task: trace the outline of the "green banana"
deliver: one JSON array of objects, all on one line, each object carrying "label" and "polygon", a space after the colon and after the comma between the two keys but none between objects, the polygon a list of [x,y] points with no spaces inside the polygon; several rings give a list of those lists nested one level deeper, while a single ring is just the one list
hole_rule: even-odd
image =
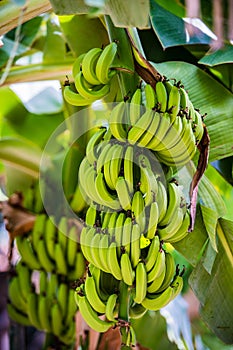
[{"label": "green banana", "polygon": [[164,139],[167,133],[171,126],[170,119],[170,117],[168,113],[160,114],[156,112],[155,114],[155,118],[160,118],[160,121],[158,126],[154,135],[151,139],[149,143],[145,144],[147,148],[157,152],[160,148],[164,149],[163,139]]},{"label": "green banana", "polygon": [[91,262],[96,266],[101,269],[102,269],[102,262],[99,255],[99,246],[102,234],[97,232],[96,232],[91,242],[91,255],[92,257]]},{"label": "green banana", "polygon": [[31,271],[25,263],[21,260],[17,263],[16,268],[16,270],[18,274],[19,284],[20,290],[23,297],[26,301],[28,295],[32,290],[31,275]]},{"label": "green banana", "polygon": [[86,266],[84,257],[81,251],[78,251],[76,254],[76,258],[74,264],[72,265],[73,269],[68,271],[68,276],[67,276],[69,281],[72,281],[77,280],[83,277],[86,269]]},{"label": "green banana", "polygon": [[64,326],[62,316],[62,312],[59,304],[57,302],[53,304],[52,305],[50,311],[51,319],[51,323],[52,333],[56,335],[59,338],[62,333]]},{"label": "green banana", "polygon": [[45,242],[46,247],[48,254],[51,259],[54,259],[54,245],[57,239],[57,229],[54,223],[55,218],[53,217],[48,217],[45,224],[45,233],[43,237]]},{"label": "green banana", "polygon": [[160,249],[156,260],[154,265],[150,271],[148,272],[147,277],[147,282],[149,283],[153,281],[161,275],[165,268],[165,253],[163,249]]},{"label": "green banana", "polygon": [[146,307],[145,309],[141,304],[137,304],[135,302],[132,306],[131,304],[129,310],[129,315],[130,319],[138,319],[142,317],[147,311]]},{"label": "green banana", "polygon": [[27,303],[28,305],[27,311],[28,317],[32,325],[38,329],[38,330],[42,330],[43,328],[43,327],[40,322],[38,313],[39,303],[39,295],[34,292],[33,292],[28,295]]},{"label": "green banana", "polygon": [[61,282],[63,283],[60,283],[58,288],[57,295],[57,301],[60,306],[61,310],[62,318],[64,319],[66,317],[67,311],[67,307],[69,291],[69,288],[67,283]]},{"label": "green banana", "polygon": [[55,250],[55,258],[56,270],[58,274],[67,275],[68,271],[68,267],[64,253],[64,252],[60,244],[56,243],[54,248]]},{"label": "green banana", "polygon": [[156,96],[157,98],[159,111],[163,113],[167,110],[167,106],[168,98],[166,88],[163,82],[161,81],[160,81],[156,83],[155,92],[156,90]]},{"label": "green banana", "polygon": [[118,295],[115,293],[109,296],[106,303],[106,308],[105,313],[107,320],[111,321],[116,322],[115,316],[116,312],[117,303]]},{"label": "green banana", "polygon": [[145,210],[145,204],[143,196],[141,192],[142,191],[136,191],[133,196],[132,202],[131,209],[133,216],[140,227],[140,231],[143,232],[144,232],[146,222],[145,213],[144,208]]},{"label": "green banana", "polygon": [[77,311],[77,305],[75,301],[75,291],[73,289],[69,289],[68,293],[67,310],[67,311],[64,322],[65,322],[66,325],[71,325],[69,324],[74,323],[74,317]]},{"label": "green banana", "polygon": [[144,259],[145,261],[145,267],[147,272],[151,270],[153,266],[154,266],[157,259],[160,248],[160,241],[158,236],[156,235],[151,241],[146,258]]},{"label": "green banana", "polygon": [[122,213],[119,213],[116,221],[115,228],[114,238],[116,243],[117,249],[117,253],[119,259],[121,255],[122,243],[122,237],[124,224],[126,216],[124,212],[120,212]]},{"label": "green banana", "polygon": [[141,115],[142,108],[141,103],[142,105],[142,92],[140,88],[137,88],[133,94],[129,105],[129,116],[131,125],[135,125]]},{"label": "green banana", "polygon": [[104,85],[98,85],[99,88],[97,89],[92,86],[90,87],[87,83],[85,79],[82,71],[81,71],[75,76],[74,81],[76,89],[80,95],[84,98],[88,100],[93,101],[93,99],[98,100],[102,98],[108,94],[110,90],[110,86],[108,84]]},{"label": "green banana", "polygon": [[151,85],[150,84],[146,84],[144,87],[145,99],[145,104],[146,108],[151,109],[155,108],[157,103],[157,98],[155,92],[155,91]]},{"label": "green banana", "polygon": [[146,237],[151,240],[152,239],[154,238],[157,228],[158,221],[159,217],[159,208],[157,202],[152,202],[149,208],[148,221],[146,232]]},{"label": "green banana", "polygon": [[117,280],[121,280],[122,278],[121,268],[120,267],[117,256],[117,246],[116,242],[111,242],[111,243],[107,252],[107,259],[110,272]]},{"label": "green banana", "polygon": [[125,153],[123,162],[124,178],[126,182],[130,195],[132,195],[134,191],[134,174],[133,170],[134,164],[134,147],[128,144]]},{"label": "green banana", "polygon": [[103,302],[98,294],[94,278],[93,276],[87,276],[84,287],[85,289],[85,294],[88,301],[93,309],[97,312],[101,314],[104,314],[106,310],[106,306],[104,302]]},{"label": "green banana", "polygon": [[28,237],[26,236],[17,236],[16,238],[16,242],[18,250],[21,256],[23,261],[27,264],[29,268],[35,270],[33,269],[38,270],[41,268],[41,265],[34,250],[33,249],[32,245]]},{"label": "green banana", "polygon": [[71,267],[75,266],[76,256],[78,248],[78,230],[76,226],[74,224],[69,230],[69,234],[67,242],[67,252],[66,256],[68,264]]},{"label": "green banana", "polygon": [[92,136],[88,142],[86,148],[86,156],[89,163],[93,165],[97,160],[99,154],[98,153],[98,147],[97,147],[99,144],[103,139],[103,137],[106,132],[106,128],[99,128]]},{"label": "green banana", "polygon": [[156,200],[158,204],[159,213],[158,222],[159,223],[160,223],[166,214],[167,208],[168,199],[167,194],[167,190],[164,185],[163,182],[159,181],[158,182],[158,191]]},{"label": "green banana", "polygon": [[172,123],[174,123],[179,112],[180,106],[180,93],[179,88],[175,85],[173,85],[170,92],[169,91],[168,100],[168,106],[167,108],[170,115],[171,124]]},{"label": "green banana", "polygon": [[174,258],[172,254],[166,252],[165,257],[166,272],[164,278],[164,279],[161,285],[157,290],[156,293],[159,293],[165,290],[171,283],[172,282],[175,275],[176,270],[176,266]]},{"label": "green banana", "polygon": [[157,293],[158,290],[161,286],[163,284],[166,273],[166,266],[165,266],[161,274],[158,276],[148,285],[147,290],[148,293]]},{"label": "green banana", "polygon": [[45,225],[47,217],[45,214],[40,214],[36,216],[36,218],[31,235],[32,241],[32,245],[34,250],[37,250],[37,245],[40,239],[44,236],[45,236]]},{"label": "green banana", "polygon": [[99,243],[99,257],[101,261],[101,269],[106,272],[109,272],[110,266],[109,268],[108,259],[109,241],[109,235],[107,234],[102,234],[101,239]]},{"label": "green banana", "polygon": [[138,303],[139,305],[143,301],[146,296],[147,290],[147,273],[144,262],[143,261],[139,262],[136,268],[136,275],[135,282],[136,280],[134,302]]},{"label": "green banana", "polygon": [[157,231],[161,241],[168,242],[169,242],[169,239],[173,237],[180,228],[182,226],[183,220],[183,212],[181,208],[177,208],[176,212],[174,214],[167,225],[163,227],[158,227]]},{"label": "green banana", "polygon": [[180,90],[180,109],[186,113],[188,116],[189,112],[189,100],[188,93],[186,91],[183,87],[180,87],[179,92]]},{"label": "green banana", "polygon": [[97,313],[91,306],[85,295],[82,294],[82,290],[81,292],[80,289],[77,289],[75,295],[75,299],[78,306],[81,314],[86,323],[90,326],[89,327],[96,331],[101,333],[106,331],[114,326],[116,322],[108,321],[103,320],[99,318]]},{"label": "green banana", "polygon": [[127,107],[126,102],[122,101],[118,103],[117,103],[112,110],[109,119],[109,127],[113,136],[118,140],[122,142],[125,142],[127,138],[127,126],[128,122],[127,117]]},{"label": "green banana", "polygon": [[105,205],[114,210],[120,210],[121,208],[119,200],[113,195],[109,193],[105,182],[103,173],[98,173],[95,180],[95,188],[97,193],[100,198],[102,198],[102,203],[99,203]]},{"label": "green banana", "polygon": [[143,147],[150,148],[150,147],[146,145],[150,145],[150,144],[156,135],[157,134],[157,130],[159,130],[160,123],[161,119],[158,113],[156,112],[154,112],[153,118],[151,123],[148,127],[148,128],[144,130],[143,134],[141,136],[138,141],[138,145],[139,147]]},{"label": "green banana", "polygon": [[50,318],[50,303],[47,297],[42,295],[39,295],[38,298],[38,316],[39,322],[43,330],[44,330],[47,332],[51,332],[52,330]]},{"label": "green banana", "polygon": [[39,273],[39,293],[43,295],[45,295],[47,293],[48,283],[48,276],[46,271],[42,270]]},{"label": "green banana", "polygon": [[31,326],[31,323],[28,318],[26,314],[19,311],[11,304],[9,302],[7,305],[7,311],[10,318],[18,323],[23,325],[26,326]]},{"label": "green banana", "polygon": [[132,286],[133,283],[135,278],[135,273],[132,267],[132,265],[128,254],[127,253],[123,253],[121,256],[120,264],[121,268],[122,278],[125,283],[130,286]]},{"label": "green banana", "polygon": [[110,164],[110,173],[111,181],[113,185],[114,188],[116,188],[116,183],[121,170],[122,159],[123,155],[124,149],[123,145],[119,144],[116,144],[114,148],[115,149],[112,155],[112,158]]},{"label": "green banana", "polygon": [[127,217],[124,222],[122,233],[121,244],[122,247],[124,247],[124,251],[127,252],[128,255],[130,255],[131,240],[131,236],[133,225],[132,219],[131,217]]},{"label": "green banana", "polygon": [[149,310],[153,310],[156,311],[164,307],[173,299],[174,293],[173,288],[169,286],[169,287],[162,292],[163,293],[152,295],[154,294],[148,294],[146,297],[142,302],[142,306]]},{"label": "green banana", "polygon": [[106,161],[106,158],[112,146],[112,143],[110,142],[103,141],[101,144],[100,154],[99,155],[97,159],[96,166],[96,172],[98,173],[102,171],[102,167],[103,168]]},{"label": "green banana", "polygon": [[181,240],[187,236],[188,235],[188,231],[190,224],[190,214],[188,210],[185,215],[181,226],[172,237],[169,238],[169,243],[175,243]]},{"label": "green banana", "polygon": [[20,285],[18,276],[15,276],[10,280],[8,290],[8,295],[11,303],[14,308],[23,313],[25,313],[26,310],[27,312],[27,299],[24,298]]},{"label": "green banana", "polygon": [[137,268],[136,267],[139,262],[141,253],[140,244],[140,240],[141,234],[139,225],[137,223],[133,223],[131,236],[130,253],[130,257],[131,263],[133,268]]},{"label": "green banana", "polygon": [[154,117],[154,111],[150,110],[146,110],[137,122],[131,128],[128,133],[128,142],[131,144],[136,144],[139,146],[141,145],[137,142],[139,142],[140,138],[143,134],[149,127],[151,124]]},{"label": "green banana", "polygon": [[113,43],[108,44],[103,50],[97,62],[95,71],[97,79],[103,84],[107,84],[112,77],[115,72],[116,71],[110,71],[111,66],[117,53],[117,45],[115,42],[111,42]]},{"label": "green banana", "polygon": [[67,245],[68,239],[68,221],[67,217],[61,217],[61,218],[58,224],[58,233],[57,238],[58,238],[57,242],[61,247],[65,256],[66,256]]},{"label": "green banana", "polygon": [[40,264],[45,271],[49,272],[53,272],[55,268],[55,265],[53,259],[52,261],[48,255],[47,248],[46,249],[45,241],[42,239],[38,242],[37,247],[37,251],[38,259],[40,263]]},{"label": "green banana", "polygon": [[123,176],[119,176],[116,182],[116,186],[115,186],[117,194],[121,207],[126,211],[131,210],[131,196],[128,188],[127,183],[124,177]]},{"label": "green banana", "polygon": [[95,100],[96,102],[96,98],[88,99],[85,98],[81,95],[73,90],[71,86],[69,85],[70,86],[65,86],[63,91],[64,99],[70,104],[74,106],[86,106],[91,105]]},{"label": "green banana", "polygon": [[80,72],[82,68],[82,64],[83,60],[86,55],[86,53],[79,55],[75,60],[72,67],[72,76],[74,77]]},{"label": "green banana", "polygon": [[95,71],[97,62],[102,52],[102,49],[100,48],[92,48],[86,53],[82,61],[82,72],[84,76],[84,77],[88,82],[89,83],[93,85],[97,85],[101,83],[100,82],[97,78]]},{"label": "green banana", "polygon": [[161,221],[160,219],[159,226],[166,226],[171,220],[174,215],[176,215],[176,212],[180,205],[181,197],[181,193],[179,188],[175,182],[169,182],[167,186],[168,186],[168,201],[167,210],[165,215]]}]

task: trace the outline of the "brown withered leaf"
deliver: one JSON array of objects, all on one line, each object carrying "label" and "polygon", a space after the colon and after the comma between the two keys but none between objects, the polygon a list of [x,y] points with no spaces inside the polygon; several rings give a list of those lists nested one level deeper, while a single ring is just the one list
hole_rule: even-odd
[{"label": "brown withered leaf", "polygon": [[196,211],[197,196],[199,183],[206,169],[208,163],[209,153],[209,148],[210,140],[206,126],[203,123],[204,129],[203,137],[198,145],[198,149],[200,154],[199,156],[197,168],[190,185],[189,198],[190,196],[190,211],[191,219],[190,223],[189,232],[193,230],[195,221]]},{"label": "brown withered leaf", "polygon": [[141,53],[138,49],[134,42],[134,41],[129,31],[126,28],[126,32],[128,36],[131,43],[133,56],[134,59],[135,69],[138,74],[145,82],[149,84],[154,88],[155,88],[156,82],[157,82],[164,79],[163,77],[154,67]]}]

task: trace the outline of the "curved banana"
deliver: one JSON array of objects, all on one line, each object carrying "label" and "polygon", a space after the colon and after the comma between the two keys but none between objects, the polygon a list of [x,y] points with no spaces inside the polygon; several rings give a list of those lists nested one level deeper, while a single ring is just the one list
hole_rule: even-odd
[{"label": "curved banana", "polygon": [[77,92],[75,92],[73,88],[69,85],[67,86],[65,86],[63,92],[64,99],[70,104],[74,106],[86,106],[91,105],[95,100],[96,102],[96,98],[94,96],[91,100],[90,98],[88,99],[84,98],[82,95]]},{"label": "curved banana", "polygon": [[82,68],[82,64],[83,60],[86,55],[86,53],[79,55],[75,60],[72,67],[72,76],[74,77],[80,72]]},{"label": "curved banana", "polygon": [[100,87],[97,89],[92,86],[90,87],[85,80],[82,70],[75,76],[74,80],[75,86],[78,93],[84,98],[91,101],[94,99],[97,100],[102,98],[108,94],[110,90],[110,86],[108,84],[106,85],[101,85],[97,86]]},{"label": "curved banana", "polygon": [[91,255],[92,257],[91,262],[96,266],[101,269],[102,269],[102,263],[101,259],[99,255],[99,246],[102,234],[97,232],[96,232],[91,242]]},{"label": "curved banana", "polygon": [[131,196],[128,188],[127,183],[124,177],[123,176],[119,176],[116,181],[116,185],[115,186],[117,194],[121,207],[126,211],[131,210]]},{"label": "curved banana", "polygon": [[114,188],[116,188],[116,183],[121,170],[121,167],[123,155],[124,149],[123,145],[119,144],[115,144],[114,150],[110,164],[110,173],[111,181],[113,185]]},{"label": "curved banana", "polygon": [[128,254],[127,253],[123,253],[121,256],[120,264],[121,268],[122,278],[125,283],[130,286],[132,286],[133,283],[135,278],[135,273],[132,267],[132,265]]},{"label": "curved banana", "polygon": [[148,272],[147,277],[147,282],[149,283],[153,281],[160,276],[165,269],[165,253],[163,249],[160,249],[156,260],[154,265],[150,271]]},{"label": "curved banana", "polygon": [[41,265],[38,259],[37,255],[33,249],[32,245],[27,236],[17,236],[16,238],[16,242],[18,250],[21,256],[23,261],[27,264],[29,268],[33,269],[38,270],[41,268]]},{"label": "curved banana", "polygon": [[37,247],[37,251],[38,259],[40,263],[40,264],[45,271],[49,272],[53,272],[55,268],[55,265],[53,260],[51,260],[49,256],[46,248],[45,241],[42,239],[38,242]]},{"label": "curved banana", "polygon": [[72,265],[72,269],[68,271],[68,276],[67,276],[69,281],[74,281],[79,279],[83,277],[85,273],[86,267],[86,263],[83,255],[81,251],[78,251],[76,254],[76,256],[74,264]]},{"label": "curved banana", "polygon": [[122,280],[122,275],[120,266],[118,261],[117,252],[117,246],[116,242],[111,242],[107,252],[107,259],[110,272],[117,280]]},{"label": "curved banana", "polygon": [[142,92],[140,88],[137,88],[133,94],[129,105],[129,116],[131,125],[135,125],[139,118],[140,118],[142,110],[142,105],[141,107],[142,101]]},{"label": "curved banana", "polygon": [[163,293],[152,295],[154,294],[148,294],[146,297],[142,302],[142,306],[149,310],[153,310],[156,311],[164,307],[173,299],[174,293],[173,288],[169,286],[169,287],[162,292]]},{"label": "curved banana", "polygon": [[162,81],[158,81],[160,82],[157,82],[155,87],[156,95],[158,103],[158,108],[160,112],[164,113],[166,111],[167,107],[168,98],[166,88],[163,82]]},{"label": "curved banana", "polygon": [[85,292],[86,297],[93,309],[97,312],[101,314],[104,314],[106,310],[106,306],[104,302],[103,302],[98,294],[94,278],[93,276],[87,276],[84,286]]},{"label": "curved banana", "polygon": [[10,280],[8,290],[8,295],[11,303],[14,308],[21,312],[25,313],[26,310],[27,312],[27,299],[24,298],[22,292],[22,290],[19,283],[19,278],[16,276]]},{"label": "curved banana", "polygon": [[54,217],[48,217],[45,224],[45,234],[43,235],[46,247],[48,254],[51,259],[54,259],[54,245],[57,239],[57,229],[55,225],[54,224]]},{"label": "curved banana", "polygon": [[103,137],[106,132],[106,128],[99,128],[92,136],[88,142],[86,148],[86,156],[89,163],[93,165],[97,160],[98,156],[99,156],[98,147],[97,147],[99,144],[103,139]]},{"label": "curved banana", "polygon": [[59,285],[57,293],[57,301],[60,306],[61,310],[62,318],[64,319],[66,317],[67,311],[67,307],[69,291],[69,287],[67,283],[61,282]]},{"label": "curved banana", "polygon": [[152,141],[157,133],[157,132],[159,129],[161,119],[159,113],[155,112],[154,113],[153,118],[151,123],[148,127],[144,132],[140,138],[138,142],[138,146],[141,147],[151,148],[148,146]]},{"label": "curved banana", "polygon": [[101,143],[101,147],[99,156],[96,163],[96,171],[97,173],[101,172],[103,168],[106,161],[106,157],[107,157],[110,150],[112,146],[112,143],[104,141],[104,142]]},{"label": "curved banana", "polygon": [[51,323],[52,333],[56,335],[59,338],[62,333],[64,328],[62,316],[62,312],[59,304],[57,303],[53,303],[51,306],[50,312],[51,318]]},{"label": "curved banana", "polygon": [[81,314],[86,323],[94,330],[101,333],[106,331],[115,325],[116,322],[108,321],[103,320],[99,318],[97,313],[91,306],[85,295],[83,295],[82,291],[79,290],[81,289],[77,289],[75,295],[75,299],[78,306]]},{"label": "curved banana", "polygon": [[127,184],[128,189],[130,196],[133,194],[134,190],[134,170],[133,172],[134,164],[134,147],[128,144],[124,155],[123,166],[124,178]]},{"label": "curved banana", "polygon": [[168,104],[167,109],[170,116],[171,123],[174,123],[179,112],[180,106],[180,92],[178,86],[174,85],[173,85],[169,93],[168,98]]},{"label": "curved banana", "polygon": [[28,295],[32,290],[31,273],[32,273],[31,271],[25,263],[21,260],[17,263],[16,267],[16,271],[18,275],[19,285],[20,289],[18,291],[19,294],[21,291],[22,296],[26,301],[28,296]]},{"label": "curved banana", "polygon": [[161,144],[163,149],[164,149],[163,139],[164,139],[168,131],[171,126],[170,119],[170,117],[168,113],[160,114],[157,111],[155,114],[155,118],[157,118],[161,120],[156,122],[159,123],[159,124],[154,135],[149,142],[149,143],[146,144],[146,148],[148,148],[154,151],[160,150]]},{"label": "curved banana", "polygon": [[18,323],[23,325],[26,326],[31,326],[31,323],[28,318],[26,314],[19,311],[11,304],[9,302],[7,305],[7,311],[10,318]]},{"label": "curved banana", "polygon": [[118,103],[117,103],[112,110],[109,119],[109,125],[112,135],[118,140],[124,142],[126,141],[127,137],[128,120],[127,115],[127,107],[126,102],[122,101]]},{"label": "curved banana", "polygon": [[179,92],[180,90],[180,109],[186,113],[188,116],[189,112],[189,100],[188,93],[186,91],[183,87],[180,87]]},{"label": "curved banana", "polygon": [[122,239],[124,223],[126,218],[126,216],[124,212],[120,212],[122,213],[119,213],[116,221],[115,227],[114,238],[116,243],[117,253],[118,258],[120,258],[121,254],[122,246]]},{"label": "curved banana", "polygon": [[176,216],[176,212],[180,206],[181,198],[181,193],[178,185],[174,182],[169,182],[167,186],[168,186],[168,201],[167,210],[165,215],[161,221],[160,219],[159,226],[166,226],[170,221],[175,214]]},{"label": "curved banana", "polygon": [[132,202],[131,209],[133,216],[140,227],[141,233],[144,232],[146,223],[145,212],[145,202],[142,194],[141,191],[136,191],[133,196]]},{"label": "curved banana", "polygon": [[[103,50],[100,48],[92,48],[86,53],[82,61],[82,72],[84,76],[84,77],[88,82],[89,83],[93,85],[97,85],[101,84],[99,80],[97,78],[95,71],[97,62]],[[76,75],[77,74],[73,75],[76,76]]]},{"label": "curved banana", "polygon": [[124,251],[127,252],[128,255],[130,255],[131,239],[131,235],[133,227],[132,217],[127,217],[124,222],[122,233],[121,244],[122,247],[124,247]]},{"label": "curved banana", "polygon": [[118,295],[115,293],[109,296],[106,303],[106,308],[105,312],[106,318],[110,321],[116,322],[115,316],[116,312],[117,303]]},{"label": "curved banana", "polygon": [[161,285],[157,290],[156,293],[159,293],[165,290],[172,282],[175,275],[176,270],[176,266],[174,258],[172,254],[166,252],[165,257],[166,272],[164,278],[164,279]]},{"label": "curved banana", "polygon": [[58,243],[56,243],[54,248],[55,250],[55,261],[57,273],[64,275],[67,275],[68,271],[68,267],[64,253],[64,252],[60,244]]},{"label": "curved banana", "polygon": [[32,325],[38,329],[38,330],[42,330],[43,328],[43,327],[40,322],[38,313],[39,301],[39,295],[34,292],[33,292],[28,295],[27,303],[28,305],[27,311],[28,317]]},{"label": "curved banana", "polygon": [[66,253],[68,265],[71,267],[75,266],[76,256],[78,248],[78,231],[76,226],[74,224],[69,230],[69,234],[67,244],[67,255]]},{"label": "curved banana", "polygon": [[39,322],[43,330],[44,330],[47,332],[51,332],[52,330],[50,319],[50,302],[46,296],[40,295],[38,297],[38,316]]},{"label": "curved banana", "polygon": [[110,194],[106,186],[103,173],[98,173],[95,180],[95,188],[97,193],[100,198],[102,198],[102,203],[99,203],[105,205],[114,210],[120,210],[121,208],[120,202],[119,201],[115,195]]},{"label": "curved banana", "polygon": [[174,243],[178,242],[187,236],[189,232],[188,231],[190,224],[190,215],[189,211],[187,211],[184,217],[181,227],[177,230],[173,236],[169,238],[169,243]]},{"label": "curved banana", "polygon": [[135,304],[131,305],[130,304],[129,311],[129,317],[133,319],[138,319],[142,317],[147,311],[147,309],[145,308],[140,304],[133,303]]},{"label": "curved banana", "polygon": [[154,266],[157,259],[160,248],[160,241],[158,236],[156,235],[151,241],[146,258],[144,259],[145,263],[145,267],[147,272],[151,270],[153,266]]},{"label": "curved banana", "polygon": [[147,290],[148,293],[157,293],[158,290],[161,286],[163,284],[166,273],[166,266],[165,266],[161,274],[158,276],[148,285]]},{"label": "curved banana", "polygon": [[115,42],[111,42],[113,43],[108,44],[103,50],[97,62],[95,71],[97,79],[103,84],[107,84],[111,78],[115,73],[115,71],[110,71],[111,66],[117,53],[117,45]]},{"label": "curved banana", "polygon": [[164,185],[163,182],[159,181],[158,182],[158,191],[156,200],[158,204],[159,213],[158,222],[159,223],[160,223],[166,214],[167,208],[168,199],[167,194],[167,190]]},{"label": "curved banana", "polygon": [[141,303],[146,296],[147,290],[147,273],[144,262],[140,261],[142,262],[139,262],[136,268],[135,287],[135,291],[134,302],[141,304]]},{"label": "curved banana", "polygon": [[133,269],[134,267],[135,269],[140,260],[141,251],[140,246],[140,238],[141,234],[139,225],[137,223],[133,223],[131,236],[130,253],[130,258]]},{"label": "curved banana", "polygon": [[150,84],[146,84],[144,87],[145,99],[145,104],[146,108],[151,109],[155,108],[158,101],[157,100],[156,94],[154,89],[153,88]]},{"label": "curved banana", "polygon": [[69,289],[68,294],[67,308],[67,312],[64,321],[65,325],[71,325],[69,324],[73,323],[74,317],[77,311],[78,310],[77,305],[75,301],[75,291],[73,289]]},{"label": "curved banana", "polygon": [[150,209],[149,212],[148,217],[149,215],[148,223],[146,231],[146,237],[151,240],[153,239],[156,233],[158,223],[159,215],[159,210],[158,203],[156,202],[152,202],[149,208]]},{"label": "curved banana", "polygon": [[36,216],[36,218],[31,235],[32,241],[32,245],[34,250],[37,250],[37,245],[40,239],[45,236],[45,225],[47,217],[45,214],[40,214]]},{"label": "curved banana", "polygon": [[102,234],[101,239],[99,243],[99,257],[101,261],[101,269],[106,272],[109,272],[110,268],[108,263],[108,259],[109,241],[109,235],[107,234]]},{"label": "curved banana", "polygon": [[176,233],[180,228],[182,226],[183,220],[183,212],[181,208],[177,208],[177,209],[167,225],[163,227],[158,227],[157,231],[161,241],[168,242]]},{"label": "curved banana", "polygon": [[58,226],[57,243],[60,245],[63,251],[65,258],[66,256],[67,245],[68,239],[68,221],[67,217],[63,216],[62,218],[61,216]]},{"label": "curved banana", "polygon": [[140,145],[140,138],[143,134],[149,127],[154,117],[154,111],[150,110],[146,110],[143,114],[138,120],[131,128],[128,133],[128,137],[127,138],[129,143],[132,144],[137,144],[139,147]]}]

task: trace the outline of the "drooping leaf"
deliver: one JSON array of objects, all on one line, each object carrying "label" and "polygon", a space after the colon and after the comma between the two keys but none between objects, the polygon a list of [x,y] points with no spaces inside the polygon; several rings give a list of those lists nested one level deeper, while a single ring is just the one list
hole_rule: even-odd
[{"label": "drooping leaf", "polygon": [[200,59],[198,63],[213,67],[214,66],[222,64],[231,63],[233,63],[233,45],[229,44],[224,44],[226,45],[222,48],[214,52],[207,52],[207,53],[204,57]]},{"label": "drooping leaf", "polygon": [[181,80],[187,90],[188,90],[190,98],[196,108],[199,108],[202,114],[207,113],[205,121],[210,138],[210,150],[209,161],[220,159],[233,155],[233,150],[232,146],[233,142],[233,96],[227,89],[214,79],[196,66],[183,62],[167,62],[163,63],[155,64],[155,68],[162,74],[170,78],[174,78],[177,80]]},{"label": "drooping leaf", "polygon": [[185,17],[185,6],[178,0],[169,0],[165,1],[161,0],[150,0],[151,5],[152,7],[153,3],[157,3],[158,5],[162,7],[168,11],[169,11],[175,15],[182,18],[183,17]]},{"label": "drooping leaf", "polygon": [[214,250],[217,251],[216,238],[216,228],[218,220],[218,216],[216,211],[208,207],[201,205],[200,206],[202,215],[205,226],[211,243]]},{"label": "drooping leaf", "polygon": [[233,305],[232,301],[233,297],[233,286],[232,282],[233,270],[233,222],[228,220],[220,219],[217,226],[218,246],[218,255],[217,253],[210,275],[207,271],[203,264],[206,255],[204,255],[192,273],[190,279],[190,284],[201,303],[201,315],[204,321],[219,338],[224,342],[228,344],[233,344]]},{"label": "drooping leaf", "polygon": [[[152,26],[160,42],[164,49],[169,47],[182,45],[201,44],[210,44],[211,40],[210,36],[205,33],[204,31],[197,27],[194,27],[193,33],[192,37],[187,30],[184,20],[176,15],[168,11],[157,3],[151,1],[150,15]],[[193,27],[193,24],[189,24],[189,26]]]}]

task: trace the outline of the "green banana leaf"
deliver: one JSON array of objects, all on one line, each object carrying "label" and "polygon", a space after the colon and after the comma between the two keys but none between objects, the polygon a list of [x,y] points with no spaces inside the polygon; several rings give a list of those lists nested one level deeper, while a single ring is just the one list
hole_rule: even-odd
[{"label": "green banana leaf", "polygon": [[[101,47],[107,45],[109,41],[106,29],[102,23],[99,18],[91,18],[86,15],[71,15],[69,16],[59,16],[59,20],[62,31],[70,48],[75,56],[78,56],[83,53],[94,47]],[[59,0],[60,7],[62,4],[62,2]],[[67,6],[63,3],[63,7]]]},{"label": "green banana leaf", "polygon": [[212,52],[207,52],[207,54],[198,61],[199,64],[203,64],[212,67],[217,65],[229,63],[233,63],[233,45],[229,44],[225,44],[224,47],[216,51]]},{"label": "green banana leaf", "polygon": [[43,50],[43,62],[45,63],[49,63],[53,64],[57,61],[62,62],[65,60],[66,52],[66,44],[63,36],[61,30],[60,26],[55,23],[54,15],[52,15],[48,20],[46,24],[47,28],[47,30],[44,47]]},{"label": "green banana leaf", "polygon": [[233,142],[233,96],[225,87],[199,68],[193,65],[183,62],[166,62],[164,63],[154,64],[155,68],[162,74],[170,78],[174,78],[178,81],[181,80],[189,94],[189,96],[195,107],[195,108],[199,108],[202,114],[207,113],[205,121],[210,138],[210,149],[209,160],[210,162],[233,155],[233,150],[232,146]]},{"label": "green banana leaf", "polygon": [[233,297],[233,286],[232,282],[233,270],[233,222],[224,219],[220,219],[217,224],[218,248],[218,253],[215,258],[210,274],[204,264],[207,252],[209,251],[207,249],[196,267],[193,271],[190,277],[190,284],[201,304],[201,317],[208,326],[221,340],[227,344],[233,344],[233,305],[232,301]]},{"label": "green banana leaf", "polygon": [[191,24],[189,24],[193,29],[193,36],[189,35],[186,28],[185,21],[181,18],[167,10],[156,2],[152,1],[151,2],[150,17],[152,26],[160,42],[164,49],[174,46],[185,45],[201,44],[210,45],[212,38],[204,32],[204,31],[200,29],[200,22],[199,27],[195,27]]},{"label": "green banana leaf", "polygon": [[169,0],[165,1],[161,0],[150,0],[151,8],[153,8],[154,3],[156,3],[161,7],[175,15],[182,18],[185,17],[185,6],[178,0]]}]

